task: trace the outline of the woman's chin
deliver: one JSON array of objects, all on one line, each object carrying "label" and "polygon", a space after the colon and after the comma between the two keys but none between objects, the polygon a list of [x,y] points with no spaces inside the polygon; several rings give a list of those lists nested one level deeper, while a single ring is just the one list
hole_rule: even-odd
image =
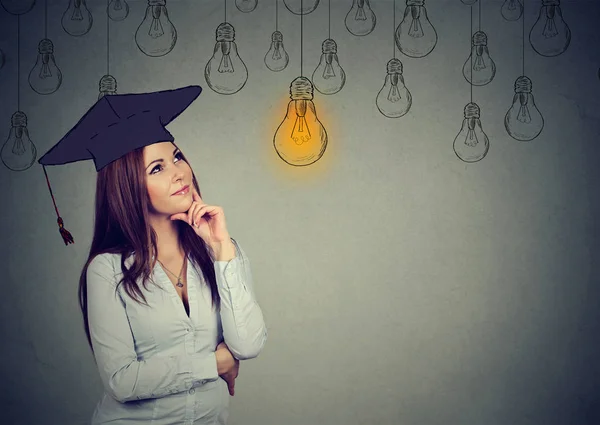
[{"label": "woman's chin", "polygon": [[173,208],[173,214],[177,213],[186,212],[189,210],[193,202],[194,201],[190,198],[186,197],[182,199],[181,199],[177,202],[174,203]]}]

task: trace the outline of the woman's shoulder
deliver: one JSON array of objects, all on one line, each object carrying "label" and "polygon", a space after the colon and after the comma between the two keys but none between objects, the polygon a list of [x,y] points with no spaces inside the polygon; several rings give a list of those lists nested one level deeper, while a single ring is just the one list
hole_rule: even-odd
[{"label": "woman's shoulder", "polygon": [[88,270],[90,269],[98,271],[114,270],[114,264],[116,264],[117,258],[121,255],[116,253],[106,252],[95,254],[89,263]]}]

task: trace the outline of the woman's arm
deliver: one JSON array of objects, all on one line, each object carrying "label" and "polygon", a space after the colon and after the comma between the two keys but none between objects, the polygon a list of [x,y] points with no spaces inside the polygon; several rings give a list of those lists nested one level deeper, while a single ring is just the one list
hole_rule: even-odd
[{"label": "woman's arm", "polygon": [[97,366],[106,391],[119,402],[161,397],[170,394],[188,390],[205,382],[219,379],[219,365],[215,353],[163,357],[155,356],[145,360],[138,360],[134,345],[134,340],[126,313],[125,304],[120,295],[115,290],[116,284],[115,271],[111,263],[109,254],[102,254],[95,257],[89,265],[87,272],[88,319],[91,339]]},{"label": "woman's arm", "polygon": [[229,349],[236,359],[242,360],[254,358],[262,351],[267,338],[267,331],[262,311],[256,300],[253,285],[253,281],[249,261],[245,253],[236,241],[231,238],[236,250],[234,258],[228,261],[214,261],[217,284],[221,300],[221,307],[220,312],[224,339]]}]

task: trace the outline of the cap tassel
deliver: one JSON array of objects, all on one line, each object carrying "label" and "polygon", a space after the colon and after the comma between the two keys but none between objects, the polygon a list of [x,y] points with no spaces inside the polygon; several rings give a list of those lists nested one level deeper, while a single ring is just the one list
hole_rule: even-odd
[{"label": "cap tassel", "polygon": [[68,230],[64,228],[64,223],[62,218],[59,213],[52,191],[48,177],[44,165],[43,168],[47,183],[52,199],[55,209],[57,216],[57,222],[59,227],[59,231],[63,240],[66,246],[70,243],[74,245],[74,240],[72,234]]}]

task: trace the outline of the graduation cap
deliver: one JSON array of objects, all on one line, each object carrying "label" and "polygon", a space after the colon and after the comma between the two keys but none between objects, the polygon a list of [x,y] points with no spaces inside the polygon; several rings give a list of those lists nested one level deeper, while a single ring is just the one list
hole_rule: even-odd
[{"label": "graduation cap", "polygon": [[202,88],[196,85],[176,89],[145,93],[108,95],[99,99],[67,134],[38,160],[43,168],[58,219],[59,231],[66,245],[74,242],[72,235],[65,229],[53,196],[45,165],[60,165],[84,160],[93,159],[97,172],[107,165],[136,149],[159,142],[169,141],[173,142],[174,138],[165,127],[178,116],[200,95]]}]

